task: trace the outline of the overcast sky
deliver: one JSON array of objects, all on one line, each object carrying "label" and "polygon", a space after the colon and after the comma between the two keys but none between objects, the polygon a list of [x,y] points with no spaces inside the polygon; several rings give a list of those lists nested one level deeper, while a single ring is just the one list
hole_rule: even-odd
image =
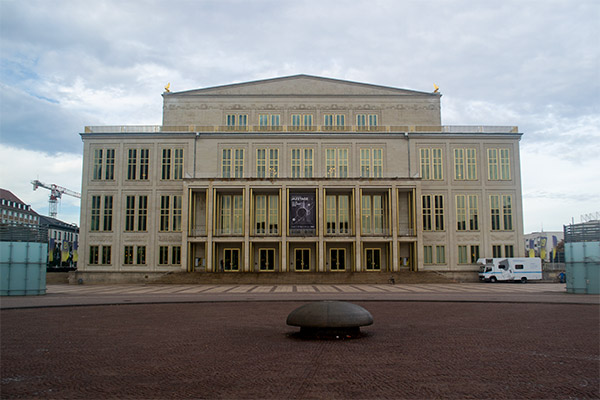
[{"label": "overcast sky", "polygon": [[[339,1],[227,0],[104,1],[0,0],[0,46],[1,54],[0,187],[10,190],[40,213],[48,214],[47,190],[32,191],[31,180],[36,179],[81,191],[82,142],[79,135],[86,125],[161,124],[162,114],[162,93],[168,81],[174,91],[297,74],[307,74],[430,92],[436,82],[442,93],[442,122],[446,125],[518,125],[522,133],[521,154],[525,232],[562,230],[562,225],[580,221],[580,216],[600,210],[600,0],[514,0]],[[78,199],[63,197],[58,218],[79,224]]]}]

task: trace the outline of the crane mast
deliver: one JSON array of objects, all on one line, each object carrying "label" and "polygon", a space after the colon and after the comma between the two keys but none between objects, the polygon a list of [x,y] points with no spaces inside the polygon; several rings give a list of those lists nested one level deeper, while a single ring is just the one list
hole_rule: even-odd
[{"label": "crane mast", "polygon": [[55,184],[47,184],[42,182],[38,180],[34,180],[30,183],[32,183],[34,191],[41,187],[50,190],[49,201],[49,217],[55,218],[58,213],[57,208],[57,204],[59,200],[62,196],[64,194],[77,198],[81,198],[81,194],[77,192],[71,190]]}]

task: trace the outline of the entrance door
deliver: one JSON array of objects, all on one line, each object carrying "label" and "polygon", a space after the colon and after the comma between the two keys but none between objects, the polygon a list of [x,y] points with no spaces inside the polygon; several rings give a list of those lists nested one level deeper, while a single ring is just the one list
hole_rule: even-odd
[{"label": "entrance door", "polygon": [[224,263],[223,267],[225,271],[238,271],[239,267],[239,255],[240,249],[224,249]]},{"label": "entrance door", "polygon": [[333,271],[341,271],[345,270],[346,256],[346,249],[330,249],[330,269]]},{"label": "entrance door", "polygon": [[310,271],[310,249],[295,249],[295,267],[296,271]]},{"label": "entrance door", "polygon": [[381,250],[379,249],[366,249],[365,252],[365,262],[366,270],[380,270],[381,268]]},{"label": "entrance door", "polygon": [[275,263],[275,249],[259,249],[259,271],[274,271]]}]

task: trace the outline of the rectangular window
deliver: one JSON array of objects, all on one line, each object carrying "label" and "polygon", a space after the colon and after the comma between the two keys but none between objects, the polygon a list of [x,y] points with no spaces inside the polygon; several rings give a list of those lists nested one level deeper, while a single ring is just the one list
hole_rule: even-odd
[{"label": "rectangular window", "polygon": [[344,127],[345,125],[345,115],[343,114],[325,114],[324,117],[324,130],[337,130]]},{"label": "rectangular window", "polygon": [[421,178],[425,180],[443,180],[443,165],[442,148],[420,148],[420,164]]},{"label": "rectangular window", "polygon": [[423,218],[423,229],[427,231],[435,230],[436,231],[442,231],[445,229],[444,216],[444,202],[443,195],[422,195],[422,204],[423,208],[422,212]]},{"label": "rectangular window", "polygon": [[245,127],[247,126],[248,118],[247,114],[228,114],[226,117],[226,121],[227,127],[231,128],[238,127]]},{"label": "rectangular window", "polygon": [[471,263],[475,264],[480,257],[480,254],[479,245],[472,245],[471,247],[470,245]]},{"label": "rectangular window", "polygon": [[223,149],[222,152],[221,168],[222,172],[222,177],[225,178],[230,178],[231,176],[231,154],[232,150],[230,149]]},{"label": "rectangular window", "polygon": [[504,249],[505,253],[505,257],[510,258],[514,257],[514,246],[512,245],[505,245]]},{"label": "rectangular window", "polygon": [[260,114],[259,117],[259,126],[262,128],[271,128],[275,129],[280,128],[280,115],[278,114]]},{"label": "rectangular window", "polygon": [[350,195],[326,195],[326,234],[339,234],[346,235],[350,233]]},{"label": "rectangular window", "polygon": [[90,231],[100,231],[100,220],[101,200],[101,196],[92,196],[92,200],[90,216],[91,216],[90,225]]},{"label": "rectangular window", "polygon": [[374,127],[378,126],[378,116],[375,114],[357,114],[356,117],[356,126],[360,128],[363,128]]},{"label": "rectangular window", "polygon": [[254,203],[255,203],[255,234],[260,235],[269,235],[278,234],[279,208],[279,195],[256,195]]},{"label": "rectangular window", "polygon": [[433,264],[433,246],[427,245],[425,245],[424,248],[424,264]]},{"label": "rectangular window", "polygon": [[136,264],[139,265],[145,265],[146,263],[146,246],[139,246],[137,247],[137,251]]},{"label": "rectangular window", "polygon": [[295,148],[291,150],[291,166],[292,178],[313,178],[313,166],[314,162],[313,149],[311,148]]},{"label": "rectangular window", "polygon": [[108,180],[114,180],[115,155],[115,150],[113,149],[106,149],[106,157],[105,164],[106,162],[105,175],[105,179]]},{"label": "rectangular window", "polygon": [[513,230],[512,209],[512,195],[490,195],[490,203],[491,225],[491,230]]},{"label": "rectangular window", "polygon": [[443,246],[436,246],[436,264],[444,264],[446,263],[445,258],[445,246],[441,245]]},{"label": "rectangular window", "polygon": [[135,196],[126,196],[126,202],[125,225],[125,231],[134,231],[135,211]]},{"label": "rectangular window", "polygon": [[144,195],[142,196],[138,196],[138,231],[146,231],[147,229],[148,196]]},{"label": "rectangular window", "polygon": [[294,266],[296,271],[310,271],[310,249],[297,248],[294,252],[296,257],[294,257],[295,261]]},{"label": "rectangular window", "polygon": [[134,255],[134,246],[130,245],[126,245],[125,247],[124,245],[124,262],[122,262],[126,265],[133,265],[134,258],[133,253]]},{"label": "rectangular window", "polygon": [[361,227],[362,234],[369,235],[378,235],[387,234],[387,220],[386,216],[387,212],[387,200],[386,196],[379,194],[362,194]]},{"label": "rectangular window", "polygon": [[110,265],[111,263],[111,246],[102,246],[102,264],[105,265]]},{"label": "rectangular window", "polygon": [[127,180],[148,180],[149,154],[149,149],[128,149],[127,156]]},{"label": "rectangular window", "polygon": [[171,250],[172,250],[171,253],[172,257],[171,258],[171,264],[174,265],[180,265],[181,263],[181,246],[173,246]]},{"label": "rectangular window", "polygon": [[179,180],[183,178],[183,149],[179,148],[174,149],[162,149],[162,170],[161,179],[166,180]]},{"label": "rectangular window", "polygon": [[292,126],[289,128],[292,130],[300,130],[313,127],[313,115],[311,114],[292,114],[291,117]]},{"label": "rectangular window", "polygon": [[458,248],[458,263],[460,264],[464,264],[468,263],[467,250],[467,246],[465,245],[459,245]]},{"label": "rectangular window", "polygon": [[492,248],[492,253],[493,258],[501,258],[502,256],[501,252],[502,248],[502,246],[500,245],[493,245]]},{"label": "rectangular window", "polygon": [[111,195],[109,196],[104,196],[104,207],[103,230],[105,231],[112,231],[112,227],[113,201],[113,196]]},{"label": "rectangular window", "polygon": [[169,257],[168,259],[169,251],[169,247],[167,246],[159,246],[159,265],[167,265],[168,263]]},{"label": "rectangular window", "polygon": [[222,149],[221,168],[223,178],[233,178],[231,177],[239,178],[243,177],[244,169],[244,149],[228,149]]},{"label": "rectangular window", "polygon": [[182,212],[182,196],[176,195],[172,197],[172,206],[173,204],[172,213],[172,221],[171,230],[177,232],[181,232]]},{"label": "rectangular window", "polygon": [[128,160],[127,179],[130,180],[135,180],[136,178],[137,166],[137,149],[129,149],[128,152]]},{"label": "rectangular window", "polygon": [[368,178],[379,178],[383,176],[383,150],[378,148],[372,149],[366,149],[362,148],[364,149],[360,149],[360,155],[361,177]]},{"label": "rectangular window", "polygon": [[160,231],[169,231],[169,225],[170,203],[170,196],[161,196],[160,220]]},{"label": "rectangular window", "polygon": [[243,233],[243,195],[235,195],[223,194],[219,196],[219,228],[218,233],[222,235],[239,235]]},{"label": "rectangular window", "polygon": [[93,168],[93,172],[92,179],[95,180],[114,180],[115,149],[94,149]]},{"label": "rectangular window", "polygon": [[348,175],[348,149],[342,148],[330,148],[326,150],[326,165],[327,177],[333,177],[346,178]]},{"label": "rectangular window", "polygon": [[176,195],[171,196],[167,195],[161,195],[160,218],[160,231],[166,231],[177,232],[181,231],[182,205],[182,196]]},{"label": "rectangular window", "polygon": [[476,149],[472,148],[468,148],[464,149],[454,149],[455,176],[455,180],[477,180],[476,167]]},{"label": "rectangular window", "polygon": [[365,267],[367,271],[381,270],[381,249],[376,248],[372,249],[365,249]]},{"label": "rectangular window", "polygon": [[139,162],[139,179],[142,180],[148,180],[149,176],[149,149],[140,149]]},{"label": "rectangular window", "polygon": [[234,172],[234,177],[237,178],[242,178],[243,176],[244,162],[244,149],[235,149],[234,152],[234,158],[233,162]]},{"label": "rectangular window", "polygon": [[[256,163],[257,167],[256,176],[259,178],[272,177],[270,178],[278,177],[278,173],[279,157],[278,149],[257,149],[256,157]],[[268,164],[268,170],[266,169]]]},{"label": "rectangular window", "polygon": [[511,180],[510,161],[510,153],[508,148],[502,148],[500,149],[492,148],[488,150],[488,180]]},{"label": "rectangular window", "polygon": [[92,265],[98,265],[99,263],[99,246],[95,245],[91,245],[89,248],[89,264]]},{"label": "rectangular window", "polygon": [[457,195],[456,198],[457,231],[478,230],[478,195]]}]

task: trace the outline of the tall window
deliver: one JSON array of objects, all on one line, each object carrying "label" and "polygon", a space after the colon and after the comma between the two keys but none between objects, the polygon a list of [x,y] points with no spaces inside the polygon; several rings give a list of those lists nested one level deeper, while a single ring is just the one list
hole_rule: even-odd
[{"label": "tall window", "polygon": [[169,247],[167,246],[159,246],[159,265],[167,265],[169,260],[168,258],[169,254]]},{"label": "tall window", "polygon": [[508,148],[492,148],[488,150],[488,180],[511,180],[510,161],[510,153]]},{"label": "tall window", "polygon": [[350,234],[350,195],[344,194],[338,195],[326,195],[326,234],[342,234],[346,235]]},{"label": "tall window", "polygon": [[162,149],[162,170],[161,179],[166,180],[179,180],[183,178],[183,164],[184,158],[183,149],[180,148],[176,149]]},{"label": "tall window", "polygon": [[364,128],[377,127],[378,125],[378,116],[375,114],[357,114],[356,117],[356,126],[360,128]]},{"label": "tall window", "polygon": [[224,271],[239,271],[240,255],[240,249],[224,249],[224,258],[222,264]]},{"label": "tall window", "polygon": [[239,178],[243,177],[244,171],[244,149],[237,148],[235,149],[228,149],[222,149],[221,169],[223,178]]},{"label": "tall window", "polygon": [[327,148],[326,151],[326,165],[327,177],[333,177],[344,178],[348,177],[348,149],[344,148]]},{"label": "tall window", "polygon": [[334,130],[342,128],[345,126],[345,115],[343,114],[325,114],[324,117],[324,130]]},{"label": "tall window", "polygon": [[291,151],[291,164],[292,178],[313,178],[313,167],[314,163],[313,148],[292,148]]},{"label": "tall window", "polygon": [[367,178],[370,177],[375,178],[379,178],[383,176],[383,150],[379,148],[361,148],[360,151],[360,157],[361,177]]},{"label": "tall window", "polygon": [[257,195],[254,197],[255,209],[254,213],[255,223],[255,234],[260,235],[271,235],[279,233],[278,227],[279,215],[279,195]]},{"label": "tall window", "polygon": [[291,114],[291,125],[290,130],[300,130],[314,127],[313,126],[313,114]]},{"label": "tall window", "polygon": [[89,264],[92,265],[98,265],[99,263],[99,246],[95,245],[91,245],[90,247],[89,245]]},{"label": "tall window", "polygon": [[102,246],[102,264],[105,265],[110,265],[111,263],[111,246]]},{"label": "tall window", "polygon": [[478,195],[456,195],[457,231],[477,230],[479,229],[478,224]]},{"label": "tall window", "polygon": [[247,127],[248,121],[248,115],[246,114],[228,114],[226,117],[226,123],[228,128],[243,128]]},{"label": "tall window", "polygon": [[[159,246],[159,265],[181,265],[181,246]],[[169,254],[171,254],[171,258],[169,258]]]},{"label": "tall window", "polygon": [[[147,218],[148,196],[145,195],[137,196],[137,204],[136,201],[136,196],[132,195],[126,196],[125,203],[125,231],[147,231]],[[135,224],[136,220],[136,203],[137,205],[137,230]]]},{"label": "tall window", "polygon": [[437,245],[439,246],[436,246],[436,264],[444,264],[446,263],[445,256],[445,246],[441,245]]},{"label": "tall window", "polygon": [[493,258],[501,258],[502,256],[502,246],[500,245],[493,245],[492,248],[492,254]]},{"label": "tall window", "polygon": [[443,180],[443,167],[442,148],[420,148],[420,167],[421,175],[422,179],[427,180]]},{"label": "tall window", "polygon": [[239,235],[243,234],[243,195],[227,194],[220,194],[218,202],[218,211],[219,219],[218,234],[225,235]]},{"label": "tall window", "polygon": [[275,267],[275,249],[259,249],[259,271],[274,271]]},{"label": "tall window", "polygon": [[92,180],[114,180],[115,153],[115,149],[94,149],[93,169],[93,173]]},{"label": "tall window", "polygon": [[512,210],[512,195],[490,195],[490,205],[491,225],[491,229],[495,231],[500,230],[506,230],[508,231],[513,229]]},{"label": "tall window", "polygon": [[166,231],[177,232],[181,231],[182,205],[182,196],[176,195],[171,196],[167,195],[161,195],[160,222],[160,231]]},{"label": "tall window", "polygon": [[259,117],[259,125],[261,129],[279,129],[281,126],[280,119],[280,115],[278,114],[260,114]]},{"label": "tall window", "polygon": [[430,245],[426,245],[423,247],[424,251],[424,264],[433,264],[433,246]]},{"label": "tall window", "polygon": [[458,263],[460,264],[464,264],[468,263],[468,258],[467,253],[468,255],[468,249],[466,245],[459,245],[458,248]]},{"label": "tall window", "polygon": [[106,231],[112,231],[112,223],[113,217],[112,219],[113,209],[113,197],[114,196],[110,195],[108,196],[104,196],[104,207],[103,230]]},{"label": "tall window", "polygon": [[472,148],[460,149],[454,149],[455,179],[458,180],[477,180],[477,172],[476,149]]},{"label": "tall window", "polygon": [[505,257],[510,258],[514,257],[514,246],[512,245],[506,245],[504,246],[505,252]]},{"label": "tall window", "polygon": [[101,200],[101,196],[92,196],[91,200],[92,200],[91,208],[90,213],[91,217],[90,224],[90,231],[100,231],[100,220]]},{"label": "tall window", "polygon": [[387,234],[387,227],[386,210],[387,212],[386,196],[381,194],[362,194],[361,227],[362,234],[368,235],[371,234],[376,235]]},{"label": "tall window", "polygon": [[444,200],[443,195],[423,195],[422,200],[423,231],[444,231]]},{"label": "tall window", "polygon": [[149,149],[128,149],[128,156],[127,180],[148,180],[149,156]]},{"label": "tall window", "polygon": [[257,167],[256,176],[259,178],[272,177],[278,177],[279,159],[279,153],[278,149],[274,149],[258,148],[257,151],[256,165]]},{"label": "tall window", "polygon": [[331,248],[330,251],[330,270],[335,271],[341,271],[345,270],[346,260],[346,250],[342,248]]},{"label": "tall window", "polygon": [[132,245],[127,245],[125,246],[124,247],[124,259],[123,263],[126,265],[133,265],[134,259],[134,246]]}]

